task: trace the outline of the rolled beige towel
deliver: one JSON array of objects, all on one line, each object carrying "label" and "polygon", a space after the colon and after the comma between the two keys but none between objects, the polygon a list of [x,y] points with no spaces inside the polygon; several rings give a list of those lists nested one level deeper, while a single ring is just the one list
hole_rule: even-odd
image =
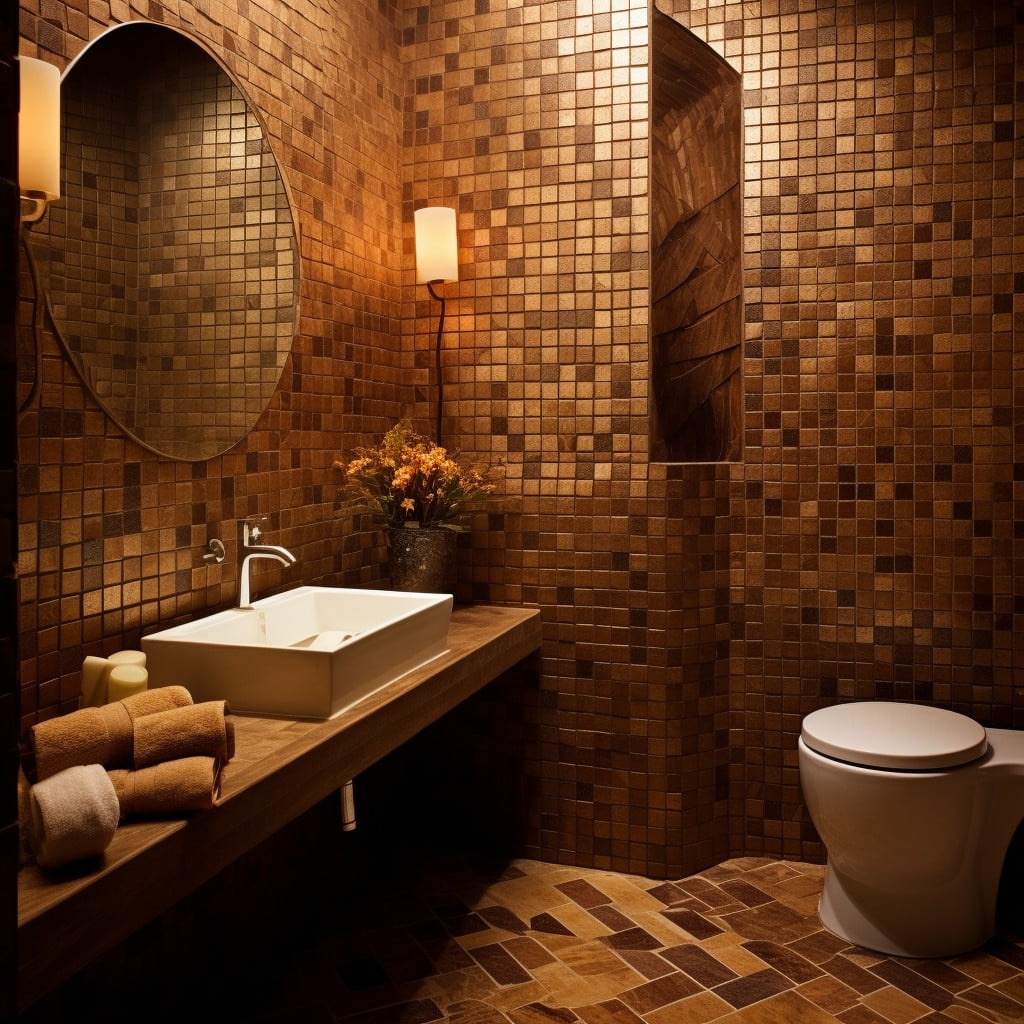
[{"label": "rolled beige towel", "polygon": [[234,755],[234,726],[230,719],[225,700],[205,702],[155,713],[135,721],[133,733],[133,764],[137,770],[166,761],[199,755],[216,757],[225,764]]},{"label": "rolled beige towel", "polygon": [[102,766],[94,764],[85,766],[73,766],[31,787],[29,794],[29,842],[37,861],[42,868],[55,868],[86,858],[100,855],[111,842],[119,822],[120,806],[114,787]]},{"label": "rolled beige towel", "polygon": [[97,764],[108,767],[131,764],[134,738],[133,724],[149,715],[191,704],[191,696],[184,687],[170,686],[145,691],[120,701],[98,707],[84,708],[66,715],[39,723],[32,727],[30,740],[35,760],[37,781],[42,781],[72,766]]},{"label": "rolled beige towel", "polygon": [[212,808],[219,793],[220,777],[220,765],[216,758],[205,756],[194,756],[160,763],[137,771],[117,769],[108,773],[119,803],[121,819],[141,815],[164,815]]}]

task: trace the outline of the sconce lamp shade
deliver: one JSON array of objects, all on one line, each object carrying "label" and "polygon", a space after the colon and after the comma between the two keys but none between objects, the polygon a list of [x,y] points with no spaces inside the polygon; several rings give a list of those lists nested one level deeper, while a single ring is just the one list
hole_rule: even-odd
[{"label": "sconce lamp shade", "polygon": [[458,252],[456,228],[456,210],[445,207],[426,207],[415,211],[414,215],[417,282],[458,281]]},{"label": "sconce lamp shade", "polygon": [[42,194],[48,202],[60,197],[60,73],[57,67],[44,61],[24,56],[18,58],[20,73],[19,152],[19,185],[22,196],[29,193]]}]

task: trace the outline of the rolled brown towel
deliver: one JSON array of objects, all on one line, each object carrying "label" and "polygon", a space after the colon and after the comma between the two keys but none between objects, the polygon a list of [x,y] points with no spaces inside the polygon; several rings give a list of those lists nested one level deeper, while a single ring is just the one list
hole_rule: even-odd
[{"label": "rolled brown towel", "polygon": [[199,703],[152,714],[134,722],[133,753],[134,768],[141,769],[166,761],[200,755],[218,757],[224,764],[234,755],[234,727],[227,715],[228,710],[224,700]]},{"label": "rolled brown towel", "polygon": [[39,723],[32,727],[30,741],[35,760],[37,782],[73,766],[97,764],[107,767],[132,764],[133,724],[149,715],[191,704],[191,697],[185,687],[171,686],[145,691],[120,701],[98,707],[84,708],[66,715]]},{"label": "rolled brown towel", "polygon": [[128,711],[133,721],[157,713],[179,707],[188,706],[193,703],[191,695],[185,687],[177,685],[171,685],[147,690],[123,699],[117,703],[123,704]]},{"label": "rolled brown towel", "polygon": [[215,757],[194,756],[160,763],[137,771],[119,769],[107,772],[119,801],[121,821],[131,816],[176,814],[188,811],[208,809],[214,806],[220,785],[220,765]]}]

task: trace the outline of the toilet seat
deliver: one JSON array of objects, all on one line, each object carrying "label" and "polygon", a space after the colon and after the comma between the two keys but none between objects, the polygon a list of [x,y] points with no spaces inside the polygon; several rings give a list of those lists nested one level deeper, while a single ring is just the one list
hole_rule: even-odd
[{"label": "toilet seat", "polygon": [[834,705],[811,713],[802,720],[801,737],[804,743],[819,754],[861,766],[902,770],[937,770],[966,764],[986,754],[988,746],[986,731],[980,724],[961,714],[932,706],[893,702],[877,701]]}]

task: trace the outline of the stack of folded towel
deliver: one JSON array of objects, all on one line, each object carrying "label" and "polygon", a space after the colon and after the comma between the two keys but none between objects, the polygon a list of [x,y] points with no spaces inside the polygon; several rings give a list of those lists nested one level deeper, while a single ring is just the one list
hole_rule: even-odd
[{"label": "stack of folded towel", "polygon": [[234,727],[224,700],[194,704],[186,688],[172,686],[143,691],[111,704],[86,708],[33,726],[30,738],[37,782],[28,790],[24,818],[30,846],[42,868],[52,868],[104,852],[119,822],[133,815],[170,814],[213,807],[218,793],[221,766],[234,755]]}]

